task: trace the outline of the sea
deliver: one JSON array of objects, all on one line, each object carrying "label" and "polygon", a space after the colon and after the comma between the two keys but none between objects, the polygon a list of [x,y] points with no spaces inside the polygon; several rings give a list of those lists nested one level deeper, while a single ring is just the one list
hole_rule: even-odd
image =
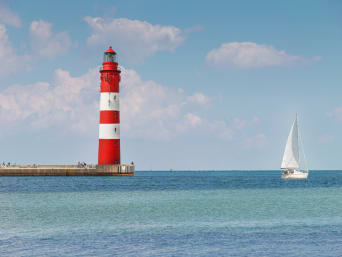
[{"label": "sea", "polygon": [[135,256],[258,256],[296,256],[301,257],[342,256],[342,171],[311,171],[308,179],[287,181],[280,178],[281,171],[137,171],[134,177],[0,177],[0,256]]}]

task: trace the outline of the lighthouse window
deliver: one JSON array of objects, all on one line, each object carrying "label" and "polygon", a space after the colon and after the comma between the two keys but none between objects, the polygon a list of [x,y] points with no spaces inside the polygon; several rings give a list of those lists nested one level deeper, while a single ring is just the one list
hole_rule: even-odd
[{"label": "lighthouse window", "polygon": [[105,54],[104,52],[104,62],[117,62],[117,57],[115,53],[106,52]]},{"label": "lighthouse window", "polygon": [[116,134],[116,130],[117,130],[115,127],[115,132]]}]

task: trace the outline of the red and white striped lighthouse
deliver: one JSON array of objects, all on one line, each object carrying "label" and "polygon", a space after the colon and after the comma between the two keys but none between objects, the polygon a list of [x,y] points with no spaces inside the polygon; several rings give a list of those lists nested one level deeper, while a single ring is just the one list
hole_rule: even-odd
[{"label": "red and white striped lighthouse", "polygon": [[121,72],[118,68],[117,56],[115,51],[110,47],[104,54],[104,60],[102,68],[100,71],[101,75],[100,106],[99,140],[98,163],[100,165],[108,165],[119,164],[121,163],[120,156],[120,119],[119,96],[119,83],[121,78],[120,75]]}]

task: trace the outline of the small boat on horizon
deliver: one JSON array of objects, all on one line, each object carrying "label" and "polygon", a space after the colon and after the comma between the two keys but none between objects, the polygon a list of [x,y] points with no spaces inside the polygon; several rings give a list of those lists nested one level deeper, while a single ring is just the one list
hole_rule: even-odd
[{"label": "small boat on horizon", "polygon": [[287,141],[281,165],[281,169],[285,170],[282,174],[281,178],[286,179],[307,179],[309,171],[307,167],[306,162],[305,156],[299,132],[298,125],[298,116],[296,113],[296,118],[291,128]]}]

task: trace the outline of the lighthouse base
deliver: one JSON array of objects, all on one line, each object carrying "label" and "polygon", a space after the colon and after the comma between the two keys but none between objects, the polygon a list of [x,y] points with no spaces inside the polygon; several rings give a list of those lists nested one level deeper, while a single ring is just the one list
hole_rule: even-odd
[{"label": "lighthouse base", "polygon": [[76,165],[29,165],[21,166],[23,165],[18,165],[7,167],[0,167],[0,176],[134,176],[135,168],[134,164],[118,164],[116,165],[104,165],[88,166],[80,168]]}]

